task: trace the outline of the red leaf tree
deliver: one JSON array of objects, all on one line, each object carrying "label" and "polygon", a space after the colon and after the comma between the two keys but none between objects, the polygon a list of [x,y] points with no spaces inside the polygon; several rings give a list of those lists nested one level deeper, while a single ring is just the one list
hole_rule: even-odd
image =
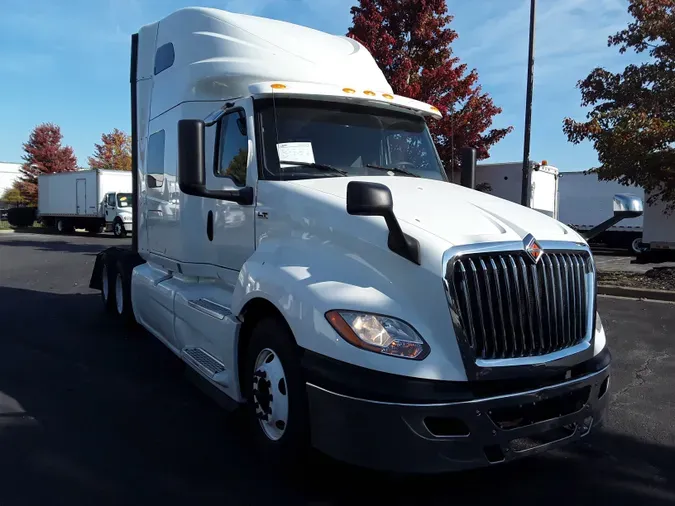
[{"label": "red leaf tree", "polygon": [[93,156],[88,158],[88,163],[92,169],[124,170],[131,171],[131,137],[119,129],[115,128],[111,133],[101,135],[102,144],[95,144],[95,151]]},{"label": "red leaf tree", "polygon": [[426,102],[435,106],[444,114],[442,119],[429,121],[429,126],[441,158],[448,173],[459,164],[459,149],[466,146],[476,147],[479,159],[486,159],[489,155],[489,148],[508,134],[513,128],[491,129],[494,116],[502,112],[478,84],[478,73],[474,70],[467,72],[467,66],[453,55],[451,44],[459,35],[448,26],[453,18],[447,14],[446,0],[359,0],[359,6],[352,7],[353,24],[347,35],[361,43],[371,52],[396,94]]},{"label": "red leaf tree", "polygon": [[77,170],[77,161],[71,146],[61,146],[62,136],[60,127],[51,123],[44,123],[35,127],[31,133],[28,141],[22,145],[25,153],[22,157],[24,163],[20,169],[21,175],[17,184],[25,201],[30,205],[37,205],[37,189],[38,175],[73,171]]}]

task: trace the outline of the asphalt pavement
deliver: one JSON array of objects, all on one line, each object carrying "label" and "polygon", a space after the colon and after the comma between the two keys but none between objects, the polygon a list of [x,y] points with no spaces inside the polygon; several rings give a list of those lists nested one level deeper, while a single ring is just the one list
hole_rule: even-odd
[{"label": "asphalt pavement", "polygon": [[319,458],[312,473],[288,482],[277,469],[267,468],[252,454],[236,415],[226,413],[185,379],[181,362],[145,331],[129,333],[103,316],[98,293],[87,288],[96,252],[106,247],[129,242],[106,237],[0,234],[0,506],[24,505],[191,504],[291,504],[306,505],[363,504],[487,505],[534,504],[576,506],[584,504],[675,505],[675,308],[672,304],[600,297],[599,303],[614,359],[608,425],[575,446],[504,466],[434,477],[394,476],[362,470]]}]

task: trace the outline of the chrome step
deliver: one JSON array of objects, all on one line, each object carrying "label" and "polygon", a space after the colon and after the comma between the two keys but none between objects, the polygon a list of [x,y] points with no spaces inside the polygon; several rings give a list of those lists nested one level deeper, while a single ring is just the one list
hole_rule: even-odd
[{"label": "chrome step", "polygon": [[226,317],[232,314],[231,310],[228,308],[205,298],[199,298],[201,299],[188,300],[188,305],[212,317],[222,320]]},{"label": "chrome step", "polygon": [[210,354],[201,348],[183,348],[182,354],[187,362],[193,366],[211,380],[226,387],[228,383],[229,376],[223,364]]}]

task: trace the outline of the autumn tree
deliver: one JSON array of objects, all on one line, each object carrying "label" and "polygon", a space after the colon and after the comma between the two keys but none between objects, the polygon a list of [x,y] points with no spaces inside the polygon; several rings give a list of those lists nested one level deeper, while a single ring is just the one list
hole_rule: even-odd
[{"label": "autumn tree", "polygon": [[396,94],[419,100],[436,106],[443,113],[443,118],[429,121],[429,127],[447,172],[459,165],[460,148],[467,146],[476,147],[478,158],[484,159],[488,157],[490,147],[507,135],[513,128],[490,129],[495,115],[501,113],[501,108],[495,106],[491,98],[481,91],[476,70],[469,71],[453,53],[451,45],[459,36],[449,26],[453,18],[447,14],[446,0],[360,0],[359,5],[351,8],[353,23],[347,35],[361,43],[370,51]]},{"label": "autumn tree", "polygon": [[95,144],[95,151],[93,156],[88,158],[88,163],[92,169],[124,170],[131,171],[131,137],[119,129],[115,128],[110,134],[102,134],[101,139],[101,144]]},{"label": "autumn tree", "polygon": [[76,170],[77,162],[73,150],[70,146],[61,146],[62,136],[59,126],[51,123],[44,123],[35,127],[31,133],[28,141],[22,145],[25,153],[22,157],[23,163],[20,169],[21,174],[17,185],[26,203],[30,205],[37,205],[37,184],[39,175],[72,171]]},{"label": "autumn tree", "polygon": [[569,140],[576,144],[586,140],[591,141],[597,151],[600,165],[589,170],[597,173],[600,180],[615,180],[622,184],[641,186],[649,196],[649,204],[662,199],[672,211],[675,207],[675,91],[675,0],[630,0],[628,10],[634,19],[627,28],[609,37],[608,46],[617,46],[621,55],[630,50],[650,56],[645,63],[628,65],[622,72],[614,73],[602,68],[596,68],[584,79],[578,83],[584,107],[592,107],[584,122],[569,118],[564,119],[563,129]]}]

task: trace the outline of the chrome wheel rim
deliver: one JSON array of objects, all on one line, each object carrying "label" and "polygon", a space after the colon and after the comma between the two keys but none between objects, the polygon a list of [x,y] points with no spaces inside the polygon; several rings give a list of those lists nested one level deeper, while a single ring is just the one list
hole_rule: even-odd
[{"label": "chrome wheel rim", "polygon": [[115,295],[117,311],[120,316],[123,312],[124,306],[123,297],[122,278],[119,272],[116,277],[115,288]]},{"label": "chrome wheel rim", "polygon": [[115,235],[120,236],[122,232],[122,228],[120,224],[118,223],[116,223],[114,227],[115,227],[114,229]]},{"label": "chrome wheel rim", "polygon": [[108,278],[107,267],[104,265],[102,269],[102,291],[105,303],[106,301],[107,303],[109,296],[109,282]]},{"label": "chrome wheel rim", "polygon": [[284,434],[287,427],[289,407],[287,383],[283,366],[277,354],[269,348],[265,348],[259,353],[254,365],[253,384],[253,400],[256,415],[263,433],[272,441],[278,441]]},{"label": "chrome wheel rim", "polygon": [[63,232],[64,228],[63,223],[60,219],[57,223],[57,229],[59,232]]}]

